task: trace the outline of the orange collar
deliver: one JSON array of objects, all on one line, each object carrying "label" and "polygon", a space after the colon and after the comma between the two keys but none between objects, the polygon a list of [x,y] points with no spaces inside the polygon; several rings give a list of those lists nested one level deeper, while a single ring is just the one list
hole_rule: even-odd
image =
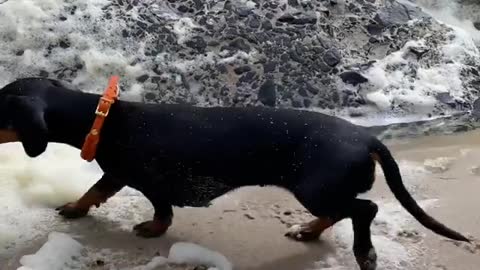
[{"label": "orange collar", "polygon": [[118,99],[118,93],[119,89],[118,86],[119,76],[112,76],[109,81],[108,86],[105,91],[103,95],[100,99],[97,107],[95,112],[96,116],[94,122],[90,131],[87,135],[81,150],[81,157],[85,160],[91,162],[95,157],[97,148],[100,138],[100,132],[104,122],[105,118],[108,116],[111,105]]}]

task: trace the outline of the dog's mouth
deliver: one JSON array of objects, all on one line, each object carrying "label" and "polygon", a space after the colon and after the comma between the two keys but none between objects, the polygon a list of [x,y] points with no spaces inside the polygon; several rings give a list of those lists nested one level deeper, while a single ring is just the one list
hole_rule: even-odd
[{"label": "dog's mouth", "polygon": [[6,129],[0,129],[0,144],[4,143],[13,142],[18,142],[19,140],[17,133],[15,131]]}]

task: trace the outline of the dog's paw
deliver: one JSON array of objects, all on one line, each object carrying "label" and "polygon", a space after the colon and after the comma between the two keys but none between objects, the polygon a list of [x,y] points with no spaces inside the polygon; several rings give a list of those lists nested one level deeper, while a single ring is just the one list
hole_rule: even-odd
[{"label": "dog's paw", "polygon": [[309,241],[313,241],[318,239],[321,233],[311,230],[311,228],[305,224],[299,225],[301,224],[295,224],[297,225],[293,225],[286,231],[285,236],[295,240],[298,241],[302,241],[304,242]]},{"label": "dog's paw", "polygon": [[55,209],[61,215],[67,218],[74,219],[74,218],[78,218],[86,216],[89,210],[90,209],[84,209],[77,207],[76,203],[68,203]]},{"label": "dog's paw", "polygon": [[159,221],[151,220],[152,221],[148,221],[135,225],[133,229],[136,233],[136,235],[141,237],[148,238],[158,237],[164,234],[167,230],[169,226],[169,224],[163,223]]},{"label": "dog's paw", "polygon": [[374,248],[371,248],[365,256],[357,256],[356,258],[358,263],[361,270],[375,270],[377,267],[377,256]]}]

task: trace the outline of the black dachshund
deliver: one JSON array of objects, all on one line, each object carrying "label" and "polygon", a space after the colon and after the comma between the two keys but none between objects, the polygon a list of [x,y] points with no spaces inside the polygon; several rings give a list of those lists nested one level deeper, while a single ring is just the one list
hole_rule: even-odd
[{"label": "black dachshund", "polygon": [[[422,210],[405,188],[398,166],[387,147],[361,127],[338,118],[314,112],[258,107],[230,108],[216,107],[207,108],[172,104],[166,105],[138,103],[117,100],[112,106],[103,126],[95,158],[105,175],[77,201],[58,208],[60,214],[69,218],[77,218],[87,214],[91,206],[104,202],[125,186],[140,190],[152,204],[155,212],[152,220],[136,225],[133,229],[142,237],[155,237],[164,234],[173,221],[172,205],[200,207],[207,206],[211,200],[241,186],[254,185],[275,185],[288,190],[317,218],[309,223],[296,226],[285,235],[303,241],[317,239],[325,229],[346,218],[351,218],[354,232],[353,250],[361,270],[376,269],[376,254],[371,241],[370,226],[379,208],[373,201],[355,198],[358,194],[371,190],[374,181],[376,160],[381,166],[389,187],[402,206],[422,224],[436,233],[452,239],[470,242],[467,238],[441,224]],[[20,141],[29,157],[35,157],[43,153],[49,142],[63,143],[81,149],[96,117],[95,112],[101,96],[71,89],[60,81],[37,78],[24,78],[11,83],[0,90],[0,143]]]}]

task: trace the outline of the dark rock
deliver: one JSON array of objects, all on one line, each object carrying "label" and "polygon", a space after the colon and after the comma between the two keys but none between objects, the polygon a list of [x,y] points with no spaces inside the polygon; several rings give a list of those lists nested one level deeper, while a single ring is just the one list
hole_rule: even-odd
[{"label": "dark rock", "polygon": [[276,16],[272,13],[270,12],[267,12],[265,16],[265,17],[269,19],[272,19]]},{"label": "dark rock", "polygon": [[299,63],[305,63],[305,62],[301,55],[299,55],[295,49],[292,49],[289,54],[291,59],[294,61],[298,62]]},{"label": "dark rock", "polygon": [[238,67],[234,69],[234,72],[239,75],[243,73],[247,72],[251,70],[251,67],[247,65],[239,67]]},{"label": "dark rock", "polygon": [[474,27],[478,30],[480,30],[480,20],[479,22],[475,22],[473,23]]},{"label": "dark rock", "polygon": [[24,50],[20,50],[16,52],[16,56],[22,56],[24,54]]},{"label": "dark rock", "polygon": [[148,80],[149,79],[149,75],[147,74],[143,74],[145,75],[142,75],[136,78],[137,81],[141,83],[142,83]]},{"label": "dark rock", "polygon": [[376,23],[372,23],[368,25],[367,26],[367,30],[369,34],[374,35],[380,35],[382,32],[384,27],[383,26],[383,25]]},{"label": "dark rock", "polygon": [[248,25],[249,27],[254,29],[258,29],[260,27],[261,23],[259,18],[253,17],[249,19]]},{"label": "dark rock", "polygon": [[216,40],[212,40],[208,42],[208,46],[215,47],[221,45],[219,44],[221,43]]},{"label": "dark rock", "polygon": [[323,57],[323,59],[325,62],[327,64],[332,67],[333,67],[340,63],[341,56],[337,49],[331,49],[327,51]]},{"label": "dark rock", "polygon": [[299,95],[303,97],[308,97],[308,94],[304,87],[300,87],[298,90]]},{"label": "dark rock", "polygon": [[395,1],[392,1],[384,7],[380,9],[380,10],[377,14],[374,19],[382,28],[388,27],[392,25],[400,25],[408,23],[411,19],[429,17],[428,15],[424,13],[421,9],[408,4],[402,4]]},{"label": "dark rock", "polygon": [[144,96],[146,100],[150,101],[154,101],[156,98],[157,97],[155,93],[149,92],[144,95]]},{"label": "dark rock", "polygon": [[303,103],[297,100],[292,100],[292,106],[295,108],[301,108],[303,104],[301,104]]},{"label": "dark rock", "polygon": [[480,76],[479,71],[480,70],[476,70],[478,69],[472,67],[471,69],[470,67],[470,73],[476,76]]},{"label": "dark rock", "polygon": [[474,101],[473,106],[472,115],[477,118],[480,118],[480,98]]},{"label": "dark rock", "polygon": [[63,16],[61,16],[59,17],[60,21],[66,21],[67,19],[67,17]]},{"label": "dark rock", "polygon": [[315,15],[300,14],[298,15],[289,14],[285,14],[278,18],[278,22],[282,23],[286,23],[298,25],[310,24],[314,24],[318,21]]},{"label": "dark rock", "polygon": [[305,108],[309,108],[311,106],[312,102],[310,99],[306,98],[303,100],[303,104]]},{"label": "dark rock", "polygon": [[239,82],[242,83],[248,83],[252,82],[255,78],[256,76],[256,72],[254,71],[250,71],[246,73],[239,78]]},{"label": "dark rock", "polygon": [[39,72],[39,76],[41,77],[45,77],[45,78],[49,76],[49,72],[45,71],[46,70],[42,70]]},{"label": "dark rock", "polygon": [[276,85],[273,80],[267,80],[266,82],[261,85],[258,93],[258,97],[259,101],[263,103],[265,105],[273,107],[276,105],[276,94],[277,96],[276,89]]},{"label": "dark rock", "polygon": [[68,48],[70,47],[70,43],[68,41],[62,40],[59,42],[59,47],[60,47],[64,49]]},{"label": "dark rock", "polygon": [[306,85],[306,87],[307,91],[314,95],[318,94],[320,91],[319,89],[310,83],[308,82]]},{"label": "dark rock", "polygon": [[273,27],[272,23],[268,20],[266,20],[262,22],[262,29],[265,30],[271,30]]},{"label": "dark rock", "polygon": [[435,95],[436,99],[443,103],[448,105],[452,107],[455,107],[456,103],[455,99],[447,92],[442,92],[444,93],[439,93]]},{"label": "dark rock", "polygon": [[207,46],[207,44],[203,37],[199,36],[196,36],[191,39],[185,42],[185,45],[189,47],[197,50],[203,52]]},{"label": "dark rock", "polygon": [[331,71],[331,67],[324,62],[324,61],[321,60],[316,63],[315,68],[317,68],[321,71],[326,73],[330,71]]},{"label": "dark rock", "polygon": [[218,66],[217,64],[217,70],[221,72],[222,73],[227,73],[228,71],[227,67],[225,67],[227,66],[223,64],[219,64]]},{"label": "dark rock", "polygon": [[233,48],[247,52],[249,52],[251,49],[249,45],[248,45],[244,39],[238,38],[240,39],[236,39],[229,43],[229,46]]},{"label": "dark rock", "polygon": [[182,12],[183,13],[187,13],[189,10],[189,8],[183,5],[182,5],[178,7],[178,11]]},{"label": "dark rock", "polygon": [[200,0],[193,0],[194,6],[194,7],[196,10],[200,10],[203,9],[204,5],[204,1]]},{"label": "dark rock", "polygon": [[275,72],[274,71],[276,70],[277,62],[273,61],[270,61],[268,62],[263,65],[263,69],[265,73]]},{"label": "dark rock", "polygon": [[251,13],[252,15],[252,10],[249,8],[242,7],[237,9],[237,14],[241,17],[246,17],[250,15]]},{"label": "dark rock", "polygon": [[368,79],[363,76],[359,73],[355,71],[348,71],[344,72],[339,75],[343,82],[349,84],[356,86],[356,85],[368,82]]},{"label": "dark rock", "polygon": [[412,47],[409,48],[409,52],[410,52],[415,55],[417,59],[423,58],[421,57],[425,54],[429,52],[428,48]]},{"label": "dark rock", "polygon": [[151,78],[151,82],[157,84],[159,84],[161,80],[161,77],[159,76],[152,76]]},{"label": "dark rock", "polygon": [[298,0],[288,0],[288,4],[291,6],[299,6]]}]

